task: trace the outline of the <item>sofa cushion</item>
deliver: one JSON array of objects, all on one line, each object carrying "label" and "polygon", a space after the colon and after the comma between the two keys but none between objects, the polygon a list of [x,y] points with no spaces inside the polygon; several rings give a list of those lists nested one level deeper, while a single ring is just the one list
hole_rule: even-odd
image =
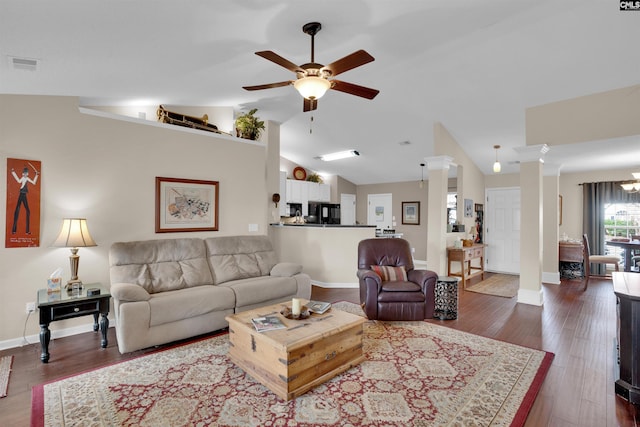
[{"label": "sofa cushion", "polygon": [[174,291],[169,291],[153,294],[149,301],[151,312],[150,326],[154,326],[179,321],[215,311],[220,311],[234,308],[235,304],[235,296],[231,289],[214,286],[201,286]]},{"label": "sofa cushion", "polygon": [[204,239],[208,255],[208,259],[213,275],[214,284],[221,284],[229,281],[268,275],[275,264],[277,259],[268,236],[224,236]]},{"label": "sofa cushion", "polygon": [[218,287],[233,289],[236,299],[236,307],[241,307],[256,304],[262,302],[294,295],[297,293],[297,282],[295,278],[289,277],[262,276],[262,277],[244,279],[227,282]]},{"label": "sofa cushion", "polygon": [[201,239],[194,239],[184,238],[180,239],[155,240],[131,242],[119,242],[112,244],[109,255],[110,259],[110,273],[111,283],[132,283],[142,286],[149,294],[203,285],[214,283],[206,256],[206,249],[204,243]]}]

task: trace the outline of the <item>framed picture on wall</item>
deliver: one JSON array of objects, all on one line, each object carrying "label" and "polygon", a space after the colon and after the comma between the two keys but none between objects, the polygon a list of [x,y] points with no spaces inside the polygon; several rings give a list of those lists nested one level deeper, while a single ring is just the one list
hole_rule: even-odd
[{"label": "framed picture on wall", "polygon": [[473,201],[470,199],[464,199],[464,216],[467,217],[473,217]]},{"label": "framed picture on wall", "polygon": [[207,181],[187,179],[156,177],[156,233],[171,232],[206,231],[218,231],[218,203],[219,185],[218,181]]},{"label": "framed picture on wall", "polygon": [[420,201],[413,201],[411,202],[402,202],[402,224],[415,225],[420,225]]}]

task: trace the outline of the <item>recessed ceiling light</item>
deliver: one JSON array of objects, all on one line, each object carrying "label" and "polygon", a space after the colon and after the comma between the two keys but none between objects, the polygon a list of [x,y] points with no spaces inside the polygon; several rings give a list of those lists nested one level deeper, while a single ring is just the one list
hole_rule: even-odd
[{"label": "recessed ceiling light", "polygon": [[320,156],[320,160],[327,161],[332,161],[346,158],[359,156],[359,152],[355,150],[349,150],[347,151],[337,152],[324,155]]}]

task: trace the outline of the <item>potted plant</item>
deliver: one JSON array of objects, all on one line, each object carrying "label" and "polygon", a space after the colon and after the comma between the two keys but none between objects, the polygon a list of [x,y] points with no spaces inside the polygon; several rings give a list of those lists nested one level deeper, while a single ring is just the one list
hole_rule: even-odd
[{"label": "potted plant", "polygon": [[254,115],[258,110],[254,108],[247,113],[242,114],[237,117],[235,122],[236,136],[252,140],[257,140],[260,138],[261,132],[265,129],[264,122]]},{"label": "potted plant", "polygon": [[307,177],[307,181],[313,182],[316,183],[323,183],[322,177],[316,173],[312,173]]}]

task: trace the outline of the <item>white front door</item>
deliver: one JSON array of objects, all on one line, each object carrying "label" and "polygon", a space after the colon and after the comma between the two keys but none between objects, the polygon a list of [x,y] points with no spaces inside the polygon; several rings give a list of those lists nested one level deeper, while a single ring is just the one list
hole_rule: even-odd
[{"label": "white front door", "polygon": [[341,225],[355,225],[356,221],[356,195],[350,194],[341,193],[340,198],[340,221]]},{"label": "white front door", "polygon": [[392,218],[392,194],[368,194],[368,225],[375,225],[377,229],[388,229],[392,228],[393,221]]},{"label": "white front door", "polygon": [[483,242],[487,245],[485,249],[485,267],[486,271],[516,274],[520,274],[520,188],[509,188],[507,189],[487,189],[486,194],[486,205],[484,218],[485,230]]}]

